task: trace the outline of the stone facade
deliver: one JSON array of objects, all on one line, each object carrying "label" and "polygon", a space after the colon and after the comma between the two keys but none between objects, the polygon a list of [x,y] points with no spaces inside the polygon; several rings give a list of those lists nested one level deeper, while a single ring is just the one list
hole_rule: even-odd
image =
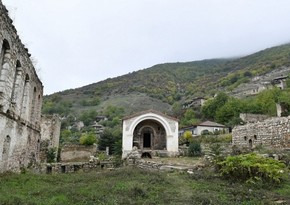
[{"label": "stone facade", "polygon": [[43,91],[43,87],[41,82],[37,75],[30,58],[30,55],[27,48],[23,45],[11,20],[8,15],[8,12],[0,0],[0,88],[0,173],[8,170],[17,171],[22,167],[26,167],[29,165],[39,161],[40,139],[40,128],[41,110]]},{"label": "stone facade", "polygon": [[123,121],[123,131],[122,150],[123,152],[122,157],[125,158],[133,151],[133,147],[137,148],[141,155],[145,153],[146,154],[151,156],[154,155],[159,155],[176,156],[178,153],[178,120],[156,111],[149,110],[124,118]]},{"label": "stone facade", "polygon": [[268,119],[260,122],[252,123],[247,124],[242,126],[237,126],[232,130],[233,140],[232,138],[233,145],[249,147],[251,148],[259,145],[268,146],[274,148],[290,148],[290,116],[286,117],[277,117]]}]

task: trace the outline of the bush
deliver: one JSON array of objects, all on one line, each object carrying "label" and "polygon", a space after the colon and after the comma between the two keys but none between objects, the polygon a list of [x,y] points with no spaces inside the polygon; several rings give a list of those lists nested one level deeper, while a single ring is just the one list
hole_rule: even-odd
[{"label": "bush", "polygon": [[49,148],[46,153],[47,162],[50,163],[55,162],[57,157],[57,149],[55,148]]},{"label": "bush", "polygon": [[85,133],[81,135],[80,140],[79,139],[80,144],[85,145],[93,145],[96,141],[96,137],[94,133]]},{"label": "bush", "polygon": [[200,156],[201,154],[201,146],[199,142],[195,141],[191,142],[189,145],[188,152],[188,156]]},{"label": "bush", "polygon": [[244,181],[248,183],[255,183],[260,181],[264,182],[268,182],[276,184],[282,183],[281,182],[286,179],[288,170],[286,168],[285,164],[273,159],[269,158],[265,158],[254,153],[249,153],[251,154],[247,154],[227,157],[224,161],[217,163],[220,167],[220,174],[223,176],[235,181]]}]

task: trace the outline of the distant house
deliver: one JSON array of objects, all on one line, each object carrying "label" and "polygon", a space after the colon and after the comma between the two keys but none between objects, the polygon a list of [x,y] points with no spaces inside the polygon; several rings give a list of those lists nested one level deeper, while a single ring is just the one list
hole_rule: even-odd
[{"label": "distant house", "polygon": [[280,77],[275,78],[271,81],[272,85],[273,85],[281,89],[282,90],[286,88],[287,87],[286,82],[286,80],[290,77],[288,76],[282,76]]},{"label": "distant house", "polygon": [[96,116],[95,120],[97,121],[95,122],[106,121],[109,119],[105,116]]},{"label": "distant house", "polygon": [[195,136],[208,133],[214,133],[219,131],[223,131],[226,133],[230,132],[229,131],[229,128],[224,125],[214,122],[208,121],[206,121],[199,124],[190,126],[189,127],[185,127],[179,130],[179,136],[181,136],[185,133],[183,132],[189,131],[191,132],[193,136]]},{"label": "distant house", "polygon": [[185,109],[193,107],[196,108],[203,106],[203,104],[204,104],[206,100],[204,98],[200,97],[196,98],[194,98],[186,101],[186,102],[183,103],[182,108]]}]

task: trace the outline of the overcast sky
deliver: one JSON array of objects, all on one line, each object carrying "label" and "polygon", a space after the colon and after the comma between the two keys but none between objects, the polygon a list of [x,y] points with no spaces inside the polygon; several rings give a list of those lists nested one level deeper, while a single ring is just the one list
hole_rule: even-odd
[{"label": "overcast sky", "polygon": [[49,94],[67,89],[79,87],[106,79],[125,74],[161,63],[170,62],[182,62],[213,58],[243,56],[270,47],[290,42],[290,0],[285,0],[2,0],[9,11],[23,43],[28,47],[31,54],[38,62],[36,66],[44,86],[44,93]]}]

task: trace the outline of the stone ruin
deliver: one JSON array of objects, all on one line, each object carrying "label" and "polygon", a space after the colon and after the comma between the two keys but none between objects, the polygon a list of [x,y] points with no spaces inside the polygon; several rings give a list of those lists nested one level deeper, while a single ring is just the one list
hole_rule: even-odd
[{"label": "stone ruin", "polygon": [[36,72],[30,57],[28,50],[21,41],[5,7],[0,0],[0,87],[0,172],[11,171],[18,171],[22,168],[26,168],[40,161],[41,128],[41,110],[43,95],[43,86]]},{"label": "stone ruin", "polygon": [[240,126],[236,126],[232,131],[233,138],[231,143],[234,145],[245,147],[253,148],[259,145],[261,145],[272,148],[290,148],[290,116],[286,117],[275,117],[253,123],[249,123],[245,125]]}]

